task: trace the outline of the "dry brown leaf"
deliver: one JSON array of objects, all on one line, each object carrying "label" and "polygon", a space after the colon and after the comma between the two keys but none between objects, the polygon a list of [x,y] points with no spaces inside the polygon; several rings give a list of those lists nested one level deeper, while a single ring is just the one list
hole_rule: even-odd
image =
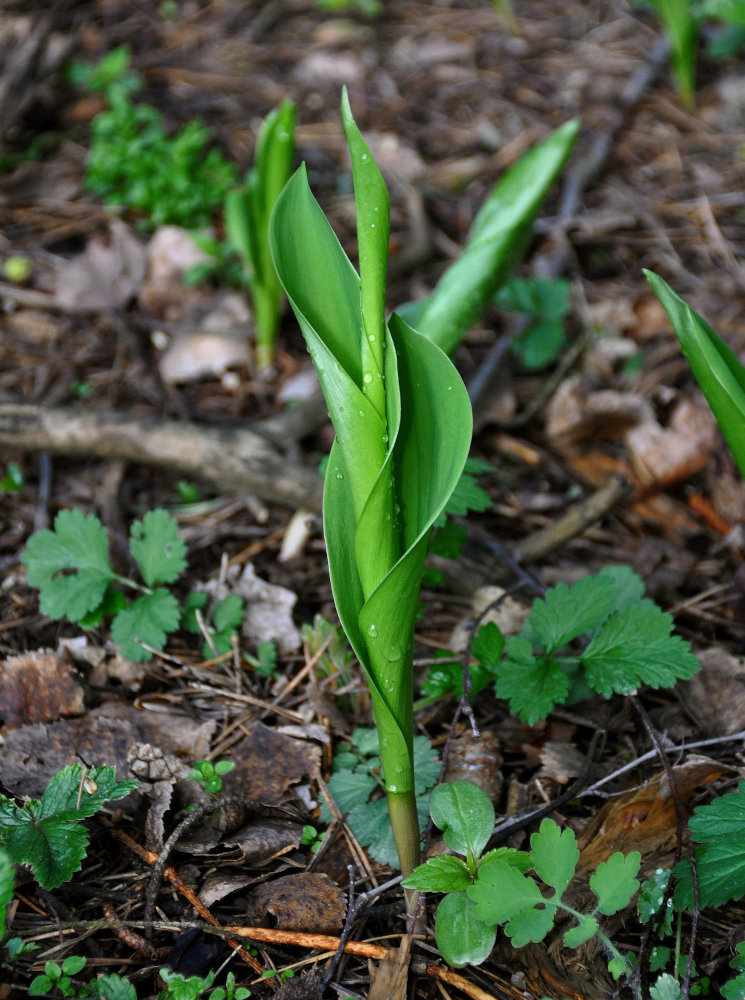
[{"label": "dry brown leaf", "polygon": [[42,649],[7,658],[0,663],[0,724],[10,729],[29,724],[57,721],[60,717],[81,715],[85,711],[82,688],[75,680],[71,666],[52,651]]},{"label": "dry brown leaf", "polygon": [[320,873],[302,872],[281,877],[255,887],[246,897],[247,923],[262,926],[267,923],[267,914],[274,918],[273,925],[279,929],[333,933],[341,929],[346,913],[346,900],[343,891],[327,875]]},{"label": "dry brown leaf", "polygon": [[283,735],[258,722],[251,729],[231,750],[231,759],[235,764],[235,769],[228,776],[233,787],[238,789],[250,799],[272,803],[278,803],[291,787],[301,782],[304,777],[310,777],[320,765],[321,752],[317,745]]},{"label": "dry brown leaf", "polygon": [[237,846],[241,851],[246,863],[257,866],[265,864],[270,860],[300,846],[303,831],[302,825],[281,819],[275,820],[268,819],[264,820],[255,820],[246,824],[223,840],[226,846]]},{"label": "dry brown leaf", "polygon": [[88,243],[83,254],[61,264],[55,275],[55,300],[60,307],[84,313],[120,308],[127,304],[135,295],[145,274],[145,248],[120,220],[112,219],[110,223],[111,238],[108,246],[96,238]]},{"label": "dry brown leaf", "polygon": [[714,647],[697,653],[702,669],[688,681],[677,684],[676,690],[686,710],[705,734],[713,736],[727,735],[741,730],[745,722],[745,658],[734,656],[722,648]]}]

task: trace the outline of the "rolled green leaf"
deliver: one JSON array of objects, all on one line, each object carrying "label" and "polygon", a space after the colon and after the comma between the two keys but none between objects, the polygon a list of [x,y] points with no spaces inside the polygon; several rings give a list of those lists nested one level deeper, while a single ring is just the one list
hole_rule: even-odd
[{"label": "rolled green leaf", "polygon": [[282,290],[272,262],[268,240],[269,219],[276,199],[290,176],[294,162],[296,108],[293,102],[284,99],[278,108],[269,113],[263,123],[258,136],[253,166],[244,185],[229,192],[224,201],[224,217],[227,236],[242,260],[253,304],[257,342],[257,361],[260,369],[267,369],[272,363],[280,313]]},{"label": "rolled green leaf", "polygon": [[350,263],[309,188],[304,166],[292,177],[277,202],[269,229],[275,267],[299,322],[318,373],[336,435],[327,467],[324,495],[324,525],[332,589],[340,621],[368,677],[395,840],[405,875],[419,862],[419,833],[414,794],[413,757],[413,632],[420,581],[431,527],[452,493],[467,458],[473,425],[467,392],[454,366],[438,347],[394,315],[385,323],[385,286],[388,248],[388,196],[380,172],[353,120],[345,96],[342,113],[353,164],[361,276]]},{"label": "rolled green leaf", "polygon": [[734,353],[699,314],[690,307],[657,275],[645,269],[644,274],[667,313],[682,349],[734,456],[741,473],[745,478],[745,368]]},{"label": "rolled green leaf", "polygon": [[470,327],[477,322],[492,297],[524,255],[532,235],[532,225],[545,198],[571,153],[580,123],[578,118],[567,122],[532,148],[504,174],[477,214],[462,253],[444,273],[432,293],[421,302],[409,303],[400,311],[404,318],[449,354],[454,352]]}]

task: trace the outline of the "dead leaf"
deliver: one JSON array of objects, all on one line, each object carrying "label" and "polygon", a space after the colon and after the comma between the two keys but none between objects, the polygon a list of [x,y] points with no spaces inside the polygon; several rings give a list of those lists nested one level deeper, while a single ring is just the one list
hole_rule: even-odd
[{"label": "dead leaf", "polygon": [[581,773],[585,763],[585,756],[570,743],[555,741],[548,741],[542,745],[539,751],[539,756],[541,764],[540,776],[549,778],[561,785],[568,783],[571,778],[575,777]]},{"label": "dead leaf", "polygon": [[120,308],[126,305],[135,294],[145,274],[145,248],[120,220],[113,218],[110,223],[110,242],[108,246],[98,239],[93,239],[87,245],[83,254],[61,264],[56,273],[54,297],[57,304],[64,309],[82,312],[94,312]]},{"label": "dead leaf", "polygon": [[252,564],[248,563],[239,577],[240,567],[232,567],[228,571],[225,581],[213,580],[207,581],[202,587],[218,601],[232,593],[237,594],[246,601],[246,609],[242,626],[242,634],[253,648],[264,642],[276,641],[280,654],[286,655],[299,649],[302,643],[301,636],[292,619],[292,611],[297,600],[297,595],[285,588],[268,583],[257,576]]},{"label": "dead leaf", "polygon": [[[675,807],[666,775],[663,771],[640,788],[610,800],[581,832],[577,842],[581,852],[576,877],[581,878],[618,850],[625,854],[633,850],[641,852],[645,866],[660,864],[660,857],[672,853],[676,839]],[[722,765],[707,757],[691,754],[684,763],[672,769],[678,796],[683,803],[687,803],[696,788],[709,782],[722,773]]]},{"label": "dead leaf", "polygon": [[52,776],[66,764],[81,763],[93,767],[107,765],[115,767],[119,780],[129,777],[129,753],[134,744],[149,743],[169,753],[181,755],[188,761],[204,758],[209,751],[209,742],[216,725],[214,721],[198,723],[184,716],[137,709],[125,702],[111,702],[91,711],[82,718],[47,724],[27,725],[7,733],[4,744],[0,749],[0,782],[14,794],[40,798]]},{"label": "dead leaf", "polygon": [[82,688],[75,680],[71,666],[51,650],[42,649],[7,658],[0,663],[0,724],[12,729],[27,724],[57,721],[60,717],[81,715],[85,711]]},{"label": "dead leaf", "polygon": [[668,425],[663,427],[654,418],[643,421],[636,427],[630,429],[625,436],[625,442],[633,468],[640,483],[646,487],[653,483],[658,489],[685,480],[706,466],[718,442],[717,424],[708,406],[702,401],[681,399],[672,412]]},{"label": "dead leaf", "polygon": [[470,730],[451,740],[444,781],[469,780],[479,785],[492,801],[496,801],[501,795],[503,780],[500,768],[503,760],[499,742],[490,731],[481,731],[481,739],[475,739]]},{"label": "dead leaf", "polygon": [[[342,927],[346,913],[346,900],[343,891],[326,875],[321,873],[301,872],[281,877],[255,887],[246,897],[247,921],[261,926],[271,923],[279,929],[333,933],[338,932]],[[275,920],[267,920],[267,913]]]},{"label": "dead leaf", "polygon": [[706,735],[717,736],[727,735],[742,730],[745,719],[745,658],[734,656],[722,648],[714,647],[697,653],[702,669],[688,681],[679,683],[675,689],[687,711]]},{"label": "dead leaf", "polygon": [[315,744],[280,734],[259,722],[254,725],[246,736],[231,749],[231,758],[236,767],[228,776],[235,788],[239,788],[247,798],[270,803],[278,803],[291,787],[301,782],[304,777],[311,777],[320,764],[321,749]]},{"label": "dead leaf", "polygon": [[245,825],[223,840],[226,846],[236,846],[240,849],[247,864],[258,866],[264,865],[270,860],[288,852],[299,848],[303,831],[301,825],[290,821],[265,819],[267,820],[255,820]]},{"label": "dead leaf", "polygon": [[225,330],[221,331],[200,330],[176,334],[159,360],[158,367],[162,380],[167,384],[181,384],[193,382],[206,377],[220,377],[231,367],[248,365],[250,361],[250,352],[245,330],[237,331]]},{"label": "dead leaf", "polygon": [[371,982],[367,1000],[407,1000],[408,975],[410,960],[411,936],[407,934],[402,938],[399,948],[390,950],[387,956],[375,964],[368,963],[371,970]]}]

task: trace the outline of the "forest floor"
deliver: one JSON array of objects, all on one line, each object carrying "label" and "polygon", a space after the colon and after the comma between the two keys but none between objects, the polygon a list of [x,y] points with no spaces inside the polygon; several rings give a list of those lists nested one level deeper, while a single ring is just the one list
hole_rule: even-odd
[{"label": "forest floor", "polygon": [[[81,870],[58,888],[42,890],[28,869],[18,868],[8,933],[40,946],[14,960],[0,953],[0,997],[21,997],[46,961],[85,955],[76,990],[99,972],[127,975],[141,1000],[157,996],[164,964],[191,976],[227,968],[256,995],[398,996],[610,998],[618,993],[601,947],[563,948],[560,936],[516,950],[501,933],[489,961],[448,975],[433,943],[434,905],[424,914],[402,979],[385,948],[397,948],[406,929],[402,889],[394,885],[354,912],[347,950],[333,961],[353,885],[355,897],[392,878],[338,819],[315,854],[302,827],[328,828],[318,811],[333,756],[371,716],[363,678],[338,643],[320,652],[318,615],[336,623],[320,522],[321,479],[315,471],[333,439],[297,322],[286,311],[271,372],[255,370],[247,298],[216,279],[188,289],[169,264],[183,248],[183,239],[156,252],[144,219],[106,207],[85,188],[86,158],[102,98],[64,82],[62,67],[128,46],[145,87],[133,100],[155,105],[172,133],[198,116],[241,176],[250,167],[260,120],[286,96],[298,105],[297,162],[307,162],[311,187],[352,260],[356,250],[350,170],[339,110],[342,85],[390,188],[392,227],[388,297],[391,307],[424,295],[463,245],[475,214],[502,172],[534,143],[574,115],[583,121],[575,152],[544,207],[521,276],[550,273],[572,283],[564,350],[547,366],[530,372],[503,346],[517,319],[495,305],[466,338],[454,358],[475,399],[472,455],[490,466],[477,477],[491,504],[462,518],[470,535],[461,557],[439,562],[445,583],[423,589],[415,652],[417,696],[434,659],[503,588],[528,581],[522,600],[610,565],[630,565],[705,665],[694,680],[667,690],[564,706],[533,726],[516,719],[488,685],[476,698],[477,742],[465,717],[452,726],[458,701],[444,696],[418,711],[415,730],[442,753],[450,732],[447,777],[472,776],[487,788],[500,818],[557,803],[550,816],[578,836],[586,871],[615,850],[641,850],[643,876],[674,863],[682,845],[675,802],[691,809],[734,787],[744,773],[745,489],[642,269],[657,271],[741,354],[745,351],[745,61],[700,58],[695,110],[684,109],[659,50],[660,26],[653,13],[617,0],[517,0],[514,25],[487,0],[384,3],[379,17],[325,13],[311,0],[194,0],[157,6],[128,0],[67,0],[51,4],[0,3],[0,263],[21,255],[31,262],[25,281],[0,280],[0,786],[7,796],[38,798],[64,764],[114,765],[123,779],[133,761],[163,768],[146,787],[89,821],[91,844]],[[187,546],[188,568],[173,586],[178,599],[200,588],[216,599],[239,592],[253,610],[228,656],[204,656],[202,637],[180,629],[145,663],[120,657],[105,623],[89,631],[44,615],[20,558],[28,539],[67,508],[101,518],[116,571],[132,574],[126,543],[131,522],[158,507],[170,511]],[[169,873],[156,883],[152,866],[185,807],[184,774],[203,758],[233,760],[224,791],[244,793],[249,805],[196,828],[165,858]],[[698,913],[695,982],[723,983],[745,919],[741,903]],[[214,935],[187,930],[194,920],[267,930],[242,956]],[[648,948],[634,905],[607,920],[609,934],[622,950]],[[670,755],[678,792],[658,780],[665,763],[649,751],[709,739],[712,745]],[[228,464],[235,430],[248,432],[260,458]],[[564,516],[585,501],[598,501],[579,529]],[[591,796],[579,790],[643,757]],[[578,183],[580,200],[557,225],[561,203]],[[535,826],[527,824],[508,843],[524,849]],[[149,890],[156,910],[150,939],[144,924]],[[692,925],[687,913],[679,927],[685,954]],[[477,381],[498,353],[503,359],[484,385]],[[294,970],[297,975],[261,976],[264,969]],[[584,177],[604,141],[607,155]],[[202,435],[217,431],[219,456]],[[290,551],[289,524],[302,535]]]}]

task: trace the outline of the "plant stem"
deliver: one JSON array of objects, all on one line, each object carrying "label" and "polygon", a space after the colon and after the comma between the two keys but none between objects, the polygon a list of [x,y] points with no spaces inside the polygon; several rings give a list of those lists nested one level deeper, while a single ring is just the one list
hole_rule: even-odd
[{"label": "plant stem", "polygon": [[411,873],[419,864],[421,855],[420,844],[420,835],[415,795],[412,790],[404,793],[387,792],[387,799],[394,839],[401,866],[402,873],[404,877]]}]

